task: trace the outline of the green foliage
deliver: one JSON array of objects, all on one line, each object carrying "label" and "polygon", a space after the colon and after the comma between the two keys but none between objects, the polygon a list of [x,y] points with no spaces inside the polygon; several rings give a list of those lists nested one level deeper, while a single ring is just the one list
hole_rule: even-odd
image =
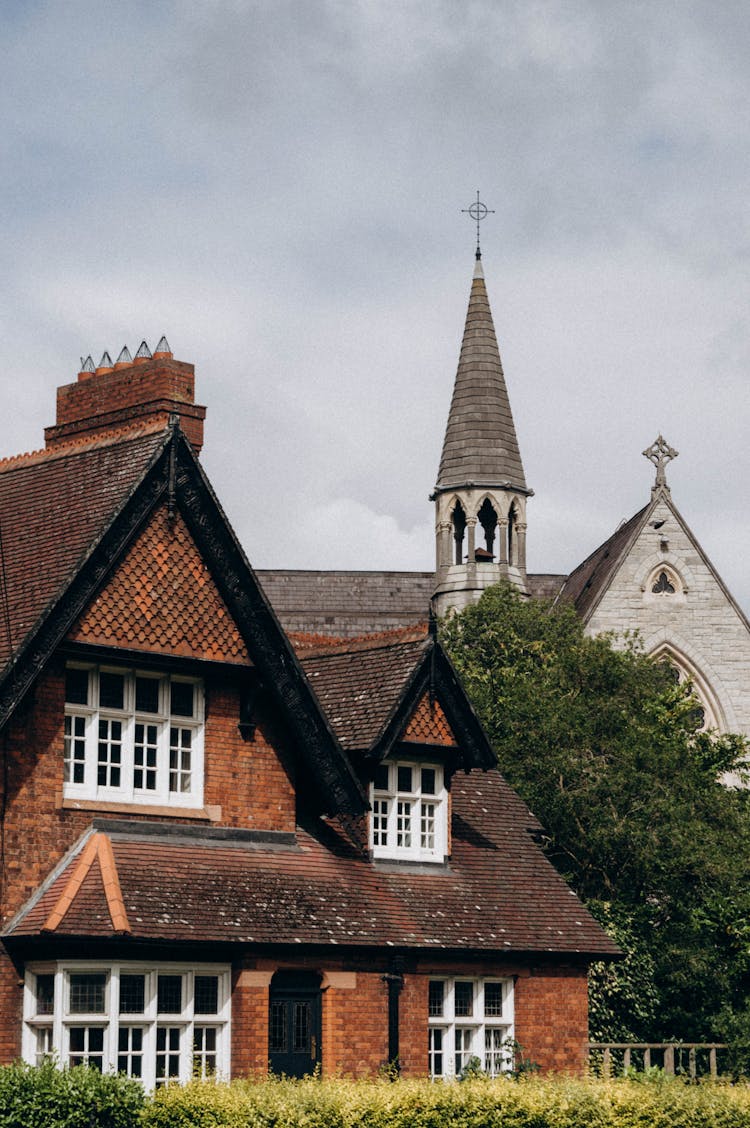
[{"label": "green foliage", "polygon": [[133,1128],[140,1124],[140,1113],[144,1103],[144,1094],[139,1082],[120,1076],[105,1075],[82,1066],[63,1071],[56,1068],[51,1061],[35,1067],[20,1063],[0,1068],[0,1128]]},{"label": "green foliage", "polygon": [[712,1084],[691,1085],[662,1075],[644,1080],[592,1081],[527,1077],[514,1084],[504,1079],[473,1077],[460,1084],[415,1081],[287,1080],[237,1081],[227,1084],[199,1083],[159,1090],[145,1110],[143,1128],[446,1128],[598,1128],[701,1128],[746,1128],[750,1122],[750,1089]]},{"label": "green foliage", "polygon": [[597,968],[592,979],[592,1011],[596,1036],[604,1040],[713,1040],[721,1010],[750,992],[750,821],[747,791],[722,786],[723,773],[744,771],[739,761],[748,750],[743,738],[696,732],[695,701],[689,683],[675,684],[663,666],[642,655],[637,639],[587,638],[573,607],[522,599],[509,584],[486,590],[479,602],[442,624],[443,640],[492,739],[503,773],[545,826],[551,860],[630,955],[616,968]]}]

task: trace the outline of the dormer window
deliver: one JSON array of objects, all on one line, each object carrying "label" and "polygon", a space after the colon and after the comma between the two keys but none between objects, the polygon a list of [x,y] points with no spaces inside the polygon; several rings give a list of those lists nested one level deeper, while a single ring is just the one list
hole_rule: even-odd
[{"label": "dormer window", "polygon": [[150,672],[70,663],[66,671],[64,758],[64,797],[194,807],[203,802],[203,692],[200,680]]},{"label": "dormer window", "polygon": [[421,861],[444,861],[447,848],[447,798],[442,764],[400,761],[385,761],[377,768],[372,786],[371,845],[374,857]]}]

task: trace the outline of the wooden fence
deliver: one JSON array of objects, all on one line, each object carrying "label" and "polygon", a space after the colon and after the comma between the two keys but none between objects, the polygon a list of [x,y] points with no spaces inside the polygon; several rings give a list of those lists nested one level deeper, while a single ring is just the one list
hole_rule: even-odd
[{"label": "wooden fence", "polygon": [[718,1053],[728,1047],[722,1043],[590,1043],[588,1045],[590,1070],[593,1074],[607,1078],[622,1073],[629,1069],[646,1070],[653,1066],[660,1066],[668,1074],[673,1075],[677,1073],[689,1076],[692,1080],[702,1076],[718,1077]]}]

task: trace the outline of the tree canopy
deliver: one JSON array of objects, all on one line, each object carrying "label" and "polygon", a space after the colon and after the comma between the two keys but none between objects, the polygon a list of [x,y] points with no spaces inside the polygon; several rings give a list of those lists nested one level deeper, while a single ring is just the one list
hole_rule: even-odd
[{"label": "tree canopy", "polygon": [[750,792],[723,784],[726,773],[741,772],[748,745],[741,736],[702,732],[690,683],[676,683],[666,664],[645,657],[636,638],[587,637],[573,607],[523,599],[509,584],[488,589],[477,603],[442,623],[442,637],[493,742],[501,770],[546,828],[548,856],[628,955],[623,964],[597,968],[592,977],[592,1037],[608,1040],[720,1039],[730,1013],[736,1018],[750,990]]}]

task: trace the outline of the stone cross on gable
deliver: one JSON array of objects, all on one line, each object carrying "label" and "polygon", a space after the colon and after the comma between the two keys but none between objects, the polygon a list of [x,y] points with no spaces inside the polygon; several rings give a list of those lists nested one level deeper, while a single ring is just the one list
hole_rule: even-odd
[{"label": "stone cross on gable", "polygon": [[660,489],[669,490],[666,480],[666,467],[667,463],[677,457],[679,452],[670,446],[660,433],[656,440],[641,453],[652,462],[656,469],[656,478],[652,491]]}]

